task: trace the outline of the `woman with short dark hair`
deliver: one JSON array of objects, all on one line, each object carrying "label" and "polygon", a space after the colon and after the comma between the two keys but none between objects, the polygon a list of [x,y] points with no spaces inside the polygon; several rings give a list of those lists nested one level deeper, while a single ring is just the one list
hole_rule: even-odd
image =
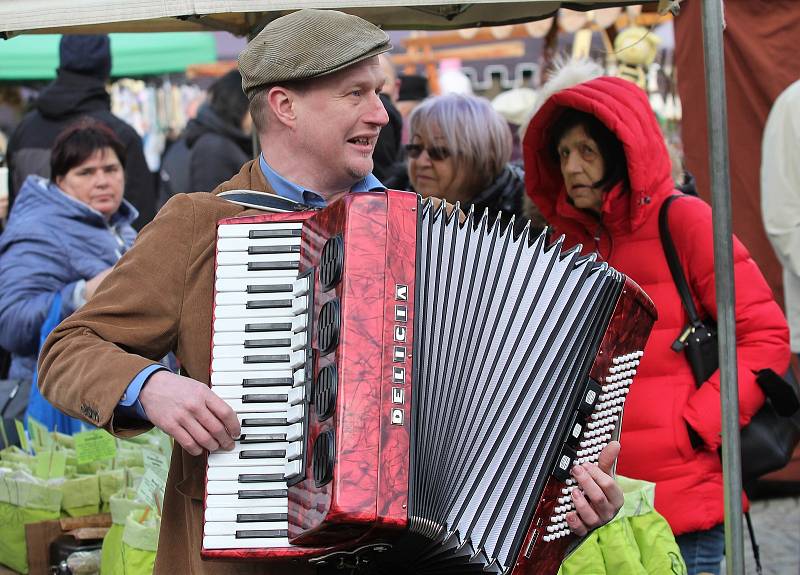
[{"label": "woman with short dark hair", "polygon": [[60,319],[65,318],[91,298],[104,277],[133,242],[136,234],[131,224],[138,215],[134,207],[123,199],[125,149],[111,128],[96,120],[85,118],[66,128],[58,135],[51,153],[51,180],[29,175],[24,183],[10,213],[6,229],[0,236],[0,346],[12,353],[9,378],[30,381],[34,372],[41,328],[55,302],[60,300]]}]

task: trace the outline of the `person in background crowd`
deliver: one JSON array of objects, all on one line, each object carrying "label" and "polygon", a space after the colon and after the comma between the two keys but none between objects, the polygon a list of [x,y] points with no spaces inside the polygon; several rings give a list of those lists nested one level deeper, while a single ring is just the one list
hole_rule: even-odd
[{"label": "person in background crowd", "polygon": [[[500,116],[485,98],[470,95],[451,94],[429,98],[416,107],[409,118],[410,143],[406,145],[408,188],[426,197],[435,197],[452,203],[460,202],[464,212],[473,207],[479,216],[487,208],[491,218],[501,215],[503,223],[515,216],[515,229],[521,229],[527,221],[523,208],[524,176],[522,169],[509,163],[512,150],[512,135],[505,119]],[[397,182],[402,189],[406,189],[405,182]]]},{"label": "person in background crowd", "polygon": [[401,140],[402,144],[408,143],[409,139],[407,118],[416,106],[430,95],[428,80],[425,76],[417,75],[409,75],[401,74],[398,78],[399,85],[396,106],[401,115],[404,123],[403,128],[403,134]]},{"label": "person in background crowd", "polygon": [[209,101],[199,109],[196,117],[189,122],[183,134],[170,148],[164,156],[161,172],[160,206],[175,194],[201,191],[208,192],[237,173],[241,166],[253,156],[252,122],[248,107],[248,101],[241,88],[241,76],[238,70],[232,70],[217,80],[209,89]]},{"label": "person in background crowd", "polygon": [[783,267],[783,282],[785,306],[790,329],[792,353],[800,354],[800,151],[800,79],[781,93],[774,103],[766,122],[762,143],[761,188],[761,204],[764,226],[774,250]]},{"label": "person in background crowd", "polygon": [[149,169],[145,160],[141,139],[134,129],[110,112],[110,98],[105,85],[110,76],[112,63],[109,37],[105,35],[64,35],[60,42],[60,66],[55,80],[42,91],[32,111],[25,115],[10,138],[7,158],[12,185],[11,192],[11,206],[26,177],[33,174],[46,178],[50,177],[50,150],[57,135],[68,125],[83,116],[92,117],[108,125],[122,143],[126,151],[125,197],[140,213],[135,225],[138,230],[153,219],[156,209],[156,195],[155,176]]},{"label": "person in background crowd", "polygon": [[401,143],[403,127],[403,119],[395,104],[398,93],[399,85],[394,67],[389,55],[383,54],[378,57],[386,78],[386,82],[379,96],[387,112],[389,120],[388,124],[382,128],[373,153],[374,175],[382,181],[396,170],[402,162],[402,148]]},{"label": "person in background crowd", "polygon": [[[597,251],[602,259],[637,282],[651,296],[659,313],[625,406],[621,442],[624,447],[616,470],[622,475],[656,482],[655,508],[669,521],[690,573],[719,573],[724,548],[723,515],[723,477],[718,451],[721,441],[719,370],[698,388],[685,355],[670,348],[689,322],[666,262],[659,237],[658,216],[662,203],[676,192],[664,139],[644,91],[624,79],[600,77],[542,96],[542,105],[527,127],[523,140],[527,192],[557,234],[566,235],[566,246],[581,244],[583,252]],[[785,319],[762,275],[746,248],[734,237],[734,259],[740,424],[745,425],[762,405],[765,398],[755,379],[756,372],[767,367],[784,374],[789,361],[788,332]],[[696,197],[681,196],[669,208],[669,228],[700,314],[716,320],[711,208]]]},{"label": "person in background crowd", "polygon": [[519,128],[526,123],[530,114],[530,110],[534,107],[536,100],[536,92],[530,88],[520,87],[502,92],[492,99],[492,107],[507,121],[513,137],[512,152],[510,161],[515,164],[522,165],[522,154]]},{"label": "person in background crowd", "polygon": [[[387,33],[357,16],[329,10],[301,10],[270,21],[239,55],[239,65],[262,150],[260,157],[245,164],[238,174],[211,193],[178,194],[169,201],[104,283],[91,302],[52,331],[40,356],[40,385],[44,396],[61,409],[121,435],[142,432],[154,424],[176,439],[166,489],[155,573],[241,574],[246,573],[299,575],[316,571],[312,565],[288,563],[201,561],[205,451],[230,450],[241,429],[236,412],[208,387],[217,222],[222,218],[263,213],[225,200],[215,194],[234,189],[248,189],[281,196],[309,206],[322,207],[349,194],[385,189],[372,174],[372,152],[380,130],[389,120],[378,94],[385,81],[377,56],[391,48]],[[622,505],[622,491],[608,474],[619,447],[614,441],[602,452],[603,465],[575,468],[576,481],[592,498],[574,495],[578,513],[567,513],[566,521],[579,534],[610,520]],[[173,349],[182,365],[184,377],[164,370],[155,361]]]},{"label": "person in background crowd", "polygon": [[109,127],[93,119],[86,118],[66,128],[56,139],[50,161],[51,181],[36,175],[29,176],[23,184],[9,216],[7,227],[0,237],[0,346],[13,354],[8,377],[28,381],[32,379],[38,352],[40,331],[57,293],[61,298],[61,318],[67,317],[91,298],[100,283],[121,256],[133,243],[136,233],[131,224],[137,215],[135,208],[123,199],[126,157],[125,147]]}]

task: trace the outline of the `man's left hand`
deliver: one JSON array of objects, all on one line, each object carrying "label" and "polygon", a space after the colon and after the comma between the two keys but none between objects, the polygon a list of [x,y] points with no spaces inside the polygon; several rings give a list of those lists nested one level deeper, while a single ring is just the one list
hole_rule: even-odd
[{"label": "man's left hand", "polygon": [[576,510],[566,514],[566,520],[572,532],[581,537],[587,534],[591,530],[609,522],[616,514],[622,506],[624,500],[622,490],[610,474],[614,463],[619,453],[620,445],[617,441],[611,441],[601,452],[597,464],[589,463],[577,465],[573,468],[572,474],[581,489],[574,488],[571,494]]}]

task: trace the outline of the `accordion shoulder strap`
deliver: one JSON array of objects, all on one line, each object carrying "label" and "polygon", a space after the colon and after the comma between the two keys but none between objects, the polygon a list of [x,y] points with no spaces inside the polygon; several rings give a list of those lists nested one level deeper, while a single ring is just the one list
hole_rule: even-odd
[{"label": "accordion shoulder strap", "polygon": [[228,201],[244,207],[257,209],[265,211],[283,213],[301,211],[306,211],[315,209],[308,206],[271,193],[240,189],[223,191],[217,196]]},{"label": "accordion shoulder strap", "polygon": [[696,308],[683,270],[674,245],[669,227],[668,218],[668,210],[670,203],[684,195],[674,195],[669,197],[663,202],[659,211],[659,231],[662,247],[675,285],[692,324],[696,325],[700,323],[700,319]]}]

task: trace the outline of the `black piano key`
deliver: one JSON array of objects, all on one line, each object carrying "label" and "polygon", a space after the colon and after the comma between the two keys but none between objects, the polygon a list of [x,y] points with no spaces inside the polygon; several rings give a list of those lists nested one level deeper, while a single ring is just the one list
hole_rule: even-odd
[{"label": "black piano key", "polygon": [[286,441],[286,433],[275,433],[273,434],[243,434],[240,438],[240,443],[245,444],[279,442]]},{"label": "black piano key", "polygon": [[268,309],[291,308],[293,304],[293,300],[255,300],[246,302],[246,309]]},{"label": "black piano key", "polygon": [[278,474],[272,473],[274,474],[239,474],[238,479],[238,483],[252,483],[265,482],[284,481],[284,475],[279,473]]},{"label": "black piano key", "polygon": [[278,246],[248,246],[248,254],[255,255],[260,255],[282,253],[300,253],[300,245],[282,245]]},{"label": "black piano key", "polygon": [[244,340],[244,346],[246,349],[259,348],[286,347],[290,347],[292,343],[291,338],[279,338],[275,339],[264,339]]},{"label": "black piano key", "polygon": [[287,419],[278,417],[269,417],[267,418],[246,418],[242,419],[241,426],[244,427],[256,427],[279,426],[283,426],[287,425]]},{"label": "black piano key", "polygon": [[237,514],[237,523],[259,522],[280,521],[288,521],[288,514],[284,513],[255,513],[253,514]]},{"label": "black piano key", "polygon": [[256,459],[279,458],[284,458],[286,454],[285,450],[242,450],[239,455],[239,459]]},{"label": "black piano key", "polygon": [[271,284],[261,285],[255,284],[247,286],[247,293],[258,294],[274,293],[293,292],[294,288],[293,284]]},{"label": "black piano key", "polygon": [[278,229],[256,230],[251,230],[249,233],[249,238],[252,239],[280,238],[295,237],[301,237],[301,228],[295,228],[293,229]]},{"label": "black piano key", "polygon": [[247,267],[248,271],[262,271],[285,270],[293,270],[299,268],[299,261],[270,261],[268,262],[248,262]]},{"label": "black piano key", "polygon": [[269,538],[288,537],[288,530],[273,529],[275,530],[248,530],[236,531],[236,539],[262,538]]},{"label": "black piano key", "polygon": [[261,355],[245,356],[243,359],[243,363],[247,364],[268,363],[285,363],[290,361],[290,357],[289,354],[281,354],[279,355]]},{"label": "black piano key", "polygon": [[245,324],[245,332],[263,332],[286,331],[292,331],[292,324],[289,322],[276,322],[264,323]]},{"label": "black piano key", "polygon": [[284,403],[288,402],[288,394],[244,394],[242,397],[242,403]]},{"label": "black piano key", "polygon": [[249,387],[261,387],[284,386],[293,386],[293,378],[284,378],[278,377],[276,378],[254,378],[244,379],[242,382],[242,387],[248,388]]},{"label": "black piano key", "polygon": [[288,489],[272,489],[270,490],[238,490],[238,499],[254,499],[269,498],[288,497]]}]

